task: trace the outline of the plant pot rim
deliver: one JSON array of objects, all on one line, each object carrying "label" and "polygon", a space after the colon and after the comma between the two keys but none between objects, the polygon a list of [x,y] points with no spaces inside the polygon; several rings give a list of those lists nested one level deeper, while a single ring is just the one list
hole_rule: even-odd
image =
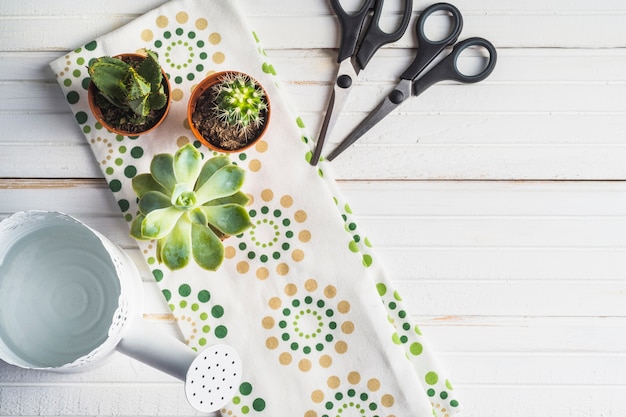
[{"label": "plant pot rim", "polygon": [[[164,69],[160,66],[163,77],[162,81],[167,97],[167,103],[162,117],[151,127],[141,132],[132,132],[120,129],[112,126],[103,119],[101,108],[95,103],[95,95],[97,88],[91,79],[88,88],[88,102],[91,112],[97,120],[103,127],[112,132],[124,136],[137,136],[146,134],[151,132],[161,125],[168,115],[171,105],[171,88],[169,79]],[[113,58],[141,57],[145,59],[146,55],[136,52],[134,53],[125,53],[114,55]]]},{"label": "plant pot rim", "polygon": [[[188,102],[187,111],[187,120],[190,128],[196,139],[200,141],[203,145],[216,152],[227,153],[238,153],[249,149],[257,143],[264,136],[268,129],[270,122],[271,106],[269,96],[261,83],[250,75],[244,72],[236,70],[226,70],[215,72],[208,75],[193,88],[192,93]],[[242,74],[254,80],[258,86],[262,89],[265,94],[265,100],[267,107],[263,127],[259,134],[242,147],[235,149],[224,149],[212,143],[203,137],[199,130],[194,125],[192,118],[197,100],[204,92],[221,80],[219,79],[229,74]]]}]

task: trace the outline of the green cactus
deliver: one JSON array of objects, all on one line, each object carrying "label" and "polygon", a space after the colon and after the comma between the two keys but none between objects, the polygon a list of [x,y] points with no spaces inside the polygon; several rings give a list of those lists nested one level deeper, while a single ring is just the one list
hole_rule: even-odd
[{"label": "green cactus", "polygon": [[117,58],[103,57],[93,60],[88,67],[88,72],[92,80],[102,96],[114,106],[123,109],[130,109],[137,116],[135,120],[139,125],[154,110],[161,110],[167,103],[167,99],[162,82],[162,73],[158,61],[158,55],[153,51],[145,50],[146,56],[139,64],[133,65]]},{"label": "green cactus", "polygon": [[265,93],[258,83],[253,79],[245,74],[237,73],[229,73],[222,78],[221,81],[213,86],[214,92],[216,96],[216,103],[215,110],[220,120],[228,124],[237,128],[241,134],[245,137],[254,129],[262,125],[263,121],[263,111],[267,109]]},{"label": "green cactus", "polygon": [[157,239],[157,260],[173,270],[184,268],[192,257],[201,268],[208,270],[217,270],[225,257],[222,239],[227,236],[240,234],[252,225],[247,211],[244,207],[250,200],[240,189],[244,181],[245,171],[232,163],[227,156],[218,156],[204,161],[201,153],[190,143],[180,148],[174,155],[168,154],[156,154],[151,162],[150,173],[136,175],[132,181],[133,188],[139,198],[139,214],[132,223],[130,235],[137,239],[146,240]]}]

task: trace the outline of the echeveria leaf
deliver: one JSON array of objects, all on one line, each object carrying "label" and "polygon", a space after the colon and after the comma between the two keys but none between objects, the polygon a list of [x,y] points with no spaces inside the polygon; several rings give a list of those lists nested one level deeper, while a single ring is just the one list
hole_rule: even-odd
[{"label": "echeveria leaf", "polygon": [[204,225],[193,223],[191,226],[191,236],[193,257],[200,267],[204,269],[214,271],[218,269],[224,258],[224,250],[222,242],[210,228]]},{"label": "echeveria leaf", "polygon": [[146,173],[137,175],[132,179],[132,185],[133,189],[140,199],[146,192],[151,191],[158,191],[166,195],[170,195],[170,191],[169,191],[155,180],[151,174]]},{"label": "echeveria leaf", "polygon": [[194,223],[203,225],[207,226],[207,218],[206,216],[200,208],[197,208],[189,212],[189,217],[193,224]]},{"label": "echeveria leaf", "polygon": [[153,239],[160,239],[168,235],[174,228],[174,227],[184,212],[181,211],[173,207],[164,208],[155,210],[147,214],[142,224],[141,234],[144,238]]},{"label": "echeveria leaf", "polygon": [[152,211],[169,207],[172,205],[168,196],[159,191],[149,191],[144,193],[142,197],[139,202],[139,209],[142,214],[147,215],[152,212]]},{"label": "echeveria leaf", "polygon": [[228,205],[214,206],[203,206],[200,208],[205,215],[209,224],[215,227],[222,232],[228,235],[236,235],[244,231],[251,226],[250,218],[246,209],[240,205],[234,204],[226,204]]},{"label": "echeveria leaf", "polygon": [[191,144],[189,143],[178,149],[174,156],[174,171],[177,183],[183,183],[190,184],[191,192],[195,183],[202,168],[202,154]]},{"label": "echeveria leaf", "polygon": [[204,204],[212,200],[229,196],[237,192],[243,184],[245,176],[245,171],[241,168],[234,165],[227,165],[217,170],[196,192],[199,204]]},{"label": "echeveria leaf", "polygon": [[160,256],[163,263],[172,270],[181,269],[189,263],[191,253],[192,241],[192,236],[191,223],[187,216],[181,216],[169,235],[161,240]]},{"label": "echeveria leaf", "polygon": [[216,171],[225,166],[231,164],[229,157],[224,155],[220,155],[212,158],[205,162],[199,175],[195,187],[196,191],[197,190],[202,187],[205,183]]},{"label": "echeveria leaf", "polygon": [[228,204],[238,204],[242,206],[246,206],[250,202],[250,198],[243,192],[239,191],[234,194],[230,196],[225,197],[209,201],[209,202],[205,203],[206,206],[214,206]]},{"label": "echeveria leaf", "polygon": [[170,154],[159,154],[154,156],[150,167],[150,171],[154,179],[171,193],[176,184],[176,179],[174,171],[174,156]]},{"label": "echeveria leaf", "polygon": [[130,235],[136,239],[142,240],[147,239],[143,237],[141,233],[142,223],[145,218],[146,217],[142,214],[138,214],[135,218],[131,224],[131,228]]}]

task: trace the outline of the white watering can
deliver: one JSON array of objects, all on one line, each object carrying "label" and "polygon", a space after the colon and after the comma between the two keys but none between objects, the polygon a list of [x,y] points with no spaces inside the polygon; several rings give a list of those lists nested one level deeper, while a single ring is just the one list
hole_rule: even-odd
[{"label": "white watering can", "polygon": [[141,279],[134,264],[127,254],[99,233],[72,217],[58,212],[38,211],[17,212],[0,222],[0,359],[10,364],[29,369],[71,372],[89,369],[116,350],[173,376],[185,382],[185,394],[190,404],[198,411],[211,412],[220,409],[231,400],[238,388],[241,377],[241,362],[237,352],[227,345],[216,345],[198,353],[177,339],[159,333],[141,317],[143,297]]}]

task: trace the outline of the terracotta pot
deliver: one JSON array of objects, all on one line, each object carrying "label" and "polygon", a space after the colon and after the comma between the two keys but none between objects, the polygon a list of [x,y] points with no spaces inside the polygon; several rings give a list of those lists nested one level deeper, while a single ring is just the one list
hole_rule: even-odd
[{"label": "terracotta pot", "polygon": [[[163,77],[162,83],[164,87],[164,91],[168,98],[165,110],[160,120],[158,120],[152,127],[140,132],[132,132],[124,130],[111,126],[103,117],[102,112],[95,100],[95,96],[97,88],[91,80],[88,88],[88,102],[93,115],[103,127],[112,132],[124,136],[136,136],[145,134],[150,132],[157,128],[165,119],[171,106],[170,91],[171,91],[168,76],[162,68],[161,70]],[[145,55],[134,53],[123,54],[115,55],[114,58],[122,59],[129,58],[145,58]]]},{"label": "terracotta pot", "polygon": [[[222,71],[224,72],[213,73],[202,80],[193,90],[188,103],[187,116],[188,123],[195,137],[205,146],[215,151],[225,153],[233,153],[245,151],[257,143],[266,132],[268,128],[270,119],[270,102],[269,97],[261,84],[252,77],[247,74],[236,71]],[[235,149],[225,149],[214,144],[207,138],[204,138],[193,122],[193,117],[198,99],[206,91],[219,82],[223,76],[234,73],[244,75],[255,81],[265,94],[265,101],[267,106],[264,117],[263,126],[260,132],[256,137],[252,138],[242,147]]]}]

